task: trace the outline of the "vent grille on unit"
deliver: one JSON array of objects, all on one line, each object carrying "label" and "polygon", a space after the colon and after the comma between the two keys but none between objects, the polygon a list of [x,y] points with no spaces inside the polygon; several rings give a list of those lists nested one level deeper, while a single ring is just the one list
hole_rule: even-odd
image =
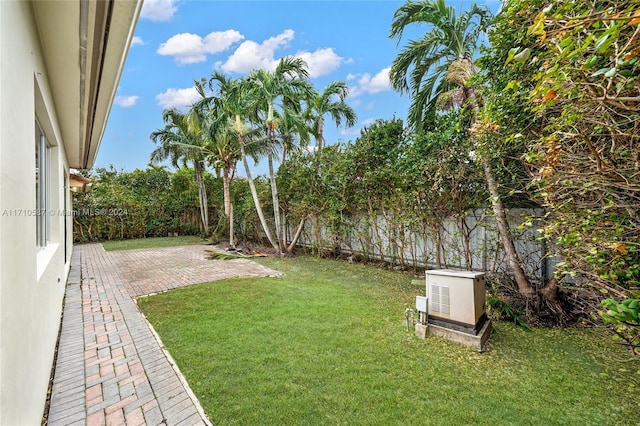
[{"label": "vent grille on unit", "polygon": [[430,310],[433,312],[437,312],[443,314],[449,314],[450,310],[449,287],[433,284],[431,286],[431,297]]}]

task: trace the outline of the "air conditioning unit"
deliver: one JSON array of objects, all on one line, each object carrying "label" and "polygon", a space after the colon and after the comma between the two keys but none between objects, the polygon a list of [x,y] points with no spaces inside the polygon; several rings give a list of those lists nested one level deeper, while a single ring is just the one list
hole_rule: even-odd
[{"label": "air conditioning unit", "polygon": [[483,352],[492,330],[491,323],[485,312],[485,290],[484,273],[441,269],[426,271],[426,290],[428,307],[427,326],[428,330],[416,330],[416,334],[422,337],[426,332],[448,338],[477,348]]},{"label": "air conditioning unit", "polygon": [[427,270],[426,275],[426,290],[429,303],[429,319],[435,323],[440,322],[450,324],[453,329],[458,328],[462,331],[474,331],[481,324],[483,316],[485,317],[485,290],[484,273],[450,270]]}]

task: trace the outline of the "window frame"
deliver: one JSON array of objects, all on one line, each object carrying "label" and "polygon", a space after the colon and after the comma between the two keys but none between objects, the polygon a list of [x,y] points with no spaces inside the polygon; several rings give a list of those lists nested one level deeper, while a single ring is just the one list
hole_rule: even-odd
[{"label": "window frame", "polygon": [[50,215],[51,205],[51,148],[45,134],[37,120],[35,123],[36,129],[36,151],[35,155],[36,165],[35,175],[36,193],[36,207],[34,210],[34,214],[36,222],[36,246],[43,249],[51,240],[51,219]]}]

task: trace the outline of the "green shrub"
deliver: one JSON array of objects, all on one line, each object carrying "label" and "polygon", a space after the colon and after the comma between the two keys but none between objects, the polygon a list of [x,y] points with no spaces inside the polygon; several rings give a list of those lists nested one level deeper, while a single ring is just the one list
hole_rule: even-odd
[{"label": "green shrub", "polygon": [[602,301],[602,306],[608,310],[599,313],[606,324],[610,325],[613,329],[615,333],[614,338],[632,349],[635,355],[640,356],[640,299],[636,298],[634,299],[630,298],[619,302],[613,299],[606,299]]}]

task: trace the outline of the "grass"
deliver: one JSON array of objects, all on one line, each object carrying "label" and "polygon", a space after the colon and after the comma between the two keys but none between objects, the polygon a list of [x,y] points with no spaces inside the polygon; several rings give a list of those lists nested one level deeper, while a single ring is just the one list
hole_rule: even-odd
[{"label": "grass", "polygon": [[136,249],[154,248],[161,247],[167,247],[202,244],[207,244],[208,242],[200,237],[196,236],[179,236],[177,237],[166,237],[146,238],[115,241],[108,241],[101,243],[106,251],[127,250]]},{"label": "grass", "polygon": [[292,259],[259,259],[260,263],[286,273],[284,278],[245,278],[202,284],[138,300],[140,307],[155,327],[214,424],[325,425],[465,425],[617,425],[638,424],[640,405],[640,361],[612,342],[610,336],[602,329],[538,330],[528,331],[506,323],[498,323],[485,354],[431,335],[424,341],[405,331],[404,309],[414,305],[415,295],[424,293],[424,286],[413,284],[410,276],[359,265],[304,257]]}]

